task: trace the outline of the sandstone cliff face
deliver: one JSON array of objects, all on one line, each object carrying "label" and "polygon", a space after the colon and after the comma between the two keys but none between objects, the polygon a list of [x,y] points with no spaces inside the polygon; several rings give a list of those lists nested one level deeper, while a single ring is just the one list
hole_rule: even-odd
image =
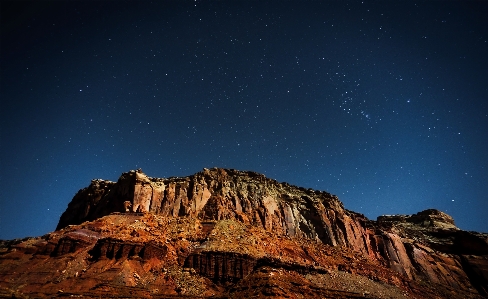
[{"label": "sandstone cliff face", "polygon": [[455,227],[452,217],[442,212],[435,210],[425,210],[414,215],[404,216],[384,216],[378,217],[377,226],[380,233],[373,235],[371,239],[375,241],[377,254],[389,264],[391,268],[411,279],[418,281],[426,281],[465,290],[475,289],[484,296],[488,296],[488,235],[479,233],[462,231]]},{"label": "sandstone cliff face", "polygon": [[[151,297],[156,295],[203,296],[216,295],[235,298],[267,296],[278,298],[293,296],[297,292],[308,298],[320,297],[331,298],[479,298],[488,296],[488,235],[458,230],[451,216],[436,210],[426,210],[413,215],[381,216],[375,221],[345,209],[337,197],[326,192],[301,188],[267,178],[263,175],[252,172],[213,168],[204,170],[192,176],[162,179],[148,177],[139,170],[122,174],[117,182],[93,180],[90,185],[77,193],[60,219],[56,232],[45,237],[0,243],[0,287],[8,288],[10,296],[22,292],[32,294],[31,290],[42,289],[44,294],[53,294],[56,287],[65,288],[76,280],[79,287],[75,294],[100,296],[105,291],[124,296],[137,293],[137,297]],[[39,270],[56,282],[55,287],[39,275]],[[40,280],[37,288],[30,289],[24,285]]]},{"label": "sandstone cliff face", "polygon": [[293,237],[305,237],[335,246],[351,246],[364,253],[368,254],[369,246],[366,241],[367,235],[362,224],[367,220],[364,216],[344,209],[342,204],[337,197],[329,193],[296,187],[270,179],[258,173],[213,168],[215,169],[206,169],[190,177],[162,179],[148,177],[140,171],[132,171],[121,176],[117,183],[95,180],[86,188],[79,191],[61,217],[57,230],[71,224],[79,224],[85,221],[93,220],[113,212],[125,212],[124,202],[130,201],[130,212],[150,212],[166,216],[195,217],[202,220],[238,219],[246,224],[261,226],[268,230],[278,232]]}]

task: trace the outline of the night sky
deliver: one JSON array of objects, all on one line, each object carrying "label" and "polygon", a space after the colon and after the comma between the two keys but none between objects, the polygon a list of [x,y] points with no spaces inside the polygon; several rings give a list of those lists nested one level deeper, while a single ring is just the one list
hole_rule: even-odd
[{"label": "night sky", "polygon": [[326,191],[339,196],[346,208],[364,214],[371,219],[383,214],[411,214],[431,207],[451,214],[460,229],[488,232],[488,5],[486,1],[392,1],[240,2],[236,1],[72,2],[13,2],[1,1],[1,81],[0,240],[42,235],[54,230],[60,216],[76,192],[97,178],[116,181],[122,172],[140,168],[151,177],[187,176],[206,168],[220,167],[255,171],[282,182]]}]

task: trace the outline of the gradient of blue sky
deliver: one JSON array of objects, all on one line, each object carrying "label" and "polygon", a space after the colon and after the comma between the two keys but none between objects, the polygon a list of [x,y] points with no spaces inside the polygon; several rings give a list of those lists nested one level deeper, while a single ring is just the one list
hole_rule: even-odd
[{"label": "gradient of blue sky", "polygon": [[338,194],[346,207],[373,219],[382,214],[410,214],[429,208],[436,208],[452,215],[460,228],[488,232],[486,213],[488,209],[487,137],[488,119],[488,27],[486,2],[340,1],[302,2],[177,1],[131,2],[116,1],[94,2],[1,2],[0,92],[1,109],[0,239],[42,235],[54,229],[60,216],[75,193],[96,178],[116,180],[122,172],[139,168],[152,177],[185,176],[213,166],[257,171],[277,180]]}]

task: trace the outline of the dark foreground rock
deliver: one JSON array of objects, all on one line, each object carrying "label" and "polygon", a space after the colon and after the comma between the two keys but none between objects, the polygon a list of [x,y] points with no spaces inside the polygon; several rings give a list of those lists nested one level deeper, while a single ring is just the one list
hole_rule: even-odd
[{"label": "dark foreground rock", "polygon": [[61,217],[56,231],[42,237],[0,242],[0,297],[53,297],[166,298],[178,297],[249,298],[267,297],[282,298],[484,298],[488,296],[488,235],[458,230],[451,216],[436,210],[426,210],[413,215],[380,216],[375,222],[359,214],[345,209],[337,197],[326,192],[296,187],[270,179],[258,173],[214,168],[187,177],[162,179],[147,177],[141,170],[124,173],[117,182],[93,180],[90,185],[77,193]]}]

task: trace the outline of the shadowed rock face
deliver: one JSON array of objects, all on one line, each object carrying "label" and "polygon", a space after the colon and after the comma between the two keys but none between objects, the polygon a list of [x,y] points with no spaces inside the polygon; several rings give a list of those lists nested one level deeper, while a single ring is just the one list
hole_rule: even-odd
[{"label": "shadowed rock face", "polygon": [[144,243],[135,243],[109,238],[102,239],[99,239],[93,248],[89,253],[92,255],[92,259],[95,260],[107,258],[110,259],[115,259],[140,258],[144,260],[148,260],[152,258],[163,259],[167,252],[166,246],[159,246],[150,242]]},{"label": "shadowed rock face", "polygon": [[345,209],[337,197],[326,192],[306,189],[275,181],[255,172],[213,168],[204,170],[191,176],[165,179],[147,177],[141,170],[124,173],[117,182],[96,180],[76,194],[61,217],[56,231],[43,237],[1,242],[0,247],[0,295],[19,296],[26,294],[49,297],[63,288],[70,289],[73,295],[100,296],[108,292],[114,297],[189,296],[219,296],[237,298],[255,296],[282,298],[298,293],[307,298],[323,297],[340,298],[481,298],[488,295],[488,235],[459,230],[450,216],[438,210],[430,209],[411,215],[380,216],[375,222],[362,215]]},{"label": "shadowed rock face", "polygon": [[197,273],[205,276],[213,280],[225,282],[229,281],[234,282],[244,278],[251,273],[256,265],[256,260],[251,256],[233,253],[219,252],[202,252],[189,255],[186,259],[184,264],[185,268],[191,268]]}]

